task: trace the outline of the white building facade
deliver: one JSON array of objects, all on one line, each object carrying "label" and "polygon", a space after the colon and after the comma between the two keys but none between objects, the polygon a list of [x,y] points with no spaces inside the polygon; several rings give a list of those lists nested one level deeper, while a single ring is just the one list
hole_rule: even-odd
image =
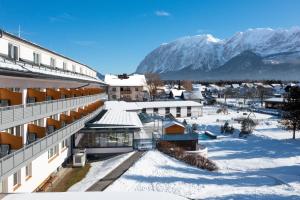
[{"label": "white building facade", "polygon": [[54,171],[55,173],[71,154],[71,137],[82,128],[83,128],[86,122],[93,118],[101,112],[104,99],[106,98],[105,89],[105,85],[97,76],[97,72],[93,69],[72,59],[54,52],[38,45],[17,37],[0,29],[0,192],[4,193],[19,192],[28,192],[37,191],[50,176]]}]

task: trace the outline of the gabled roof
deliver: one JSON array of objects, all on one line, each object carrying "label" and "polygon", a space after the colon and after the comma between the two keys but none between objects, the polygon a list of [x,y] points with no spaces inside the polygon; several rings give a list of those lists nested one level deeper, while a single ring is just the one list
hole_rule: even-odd
[{"label": "gabled roof", "polygon": [[147,84],[146,79],[144,75],[137,74],[129,75],[128,78],[120,78],[116,75],[108,74],[106,74],[104,79],[105,83],[109,85],[110,86],[143,86],[143,87],[147,86]]},{"label": "gabled roof", "polygon": [[168,122],[164,124],[163,123],[163,128],[167,128],[172,126],[175,125],[179,126],[183,128],[184,128],[186,127],[182,124],[176,121],[170,121],[172,122]]}]

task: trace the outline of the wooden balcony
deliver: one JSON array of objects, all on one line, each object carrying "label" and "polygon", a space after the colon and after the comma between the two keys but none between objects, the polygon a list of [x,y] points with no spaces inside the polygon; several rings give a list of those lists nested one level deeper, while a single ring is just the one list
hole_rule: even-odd
[{"label": "wooden balcony", "polygon": [[51,100],[56,100],[61,99],[61,93],[60,91],[56,91],[56,90],[51,88],[47,88],[46,91],[46,95],[48,99],[50,96]]},{"label": "wooden balcony", "polygon": [[7,102],[7,106],[19,105],[22,104],[22,93],[14,92],[13,92],[9,90],[4,88],[0,88],[0,100],[8,101]]},{"label": "wooden balcony", "polygon": [[70,89],[71,93],[73,97],[77,97],[82,96],[82,90],[80,89]]},{"label": "wooden balcony", "polygon": [[27,99],[29,99],[33,98],[34,100],[34,102],[41,102],[46,100],[46,93],[44,92],[42,92],[32,88],[28,88],[27,91]]},{"label": "wooden balcony", "polygon": [[81,118],[81,114],[75,111],[71,111],[70,114],[71,118],[72,116],[73,121],[76,120],[80,119]]},{"label": "wooden balcony", "polygon": [[61,128],[61,122],[57,120],[49,118],[47,118],[47,128],[49,126],[53,126],[55,129],[56,130]]},{"label": "wooden balcony", "polygon": [[45,127],[41,127],[34,124],[28,124],[28,132],[31,133],[37,134],[36,135],[37,138],[41,138],[45,137],[46,133],[46,129]]},{"label": "wooden balcony", "polygon": [[22,142],[22,138],[21,136],[17,136],[4,132],[0,132],[0,144],[5,144],[10,145],[10,149],[16,150],[22,148],[23,146]]},{"label": "wooden balcony", "polygon": [[80,109],[79,107],[78,112],[81,116],[85,116],[89,113],[85,112],[87,111],[81,108]]},{"label": "wooden balcony", "polygon": [[72,94],[73,93],[69,90],[62,88],[59,89],[59,90],[61,94],[61,97],[64,98],[68,98],[73,97]]},{"label": "wooden balcony", "polygon": [[61,114],[60,117],[60,121],[62,121],[66,123],[67,124],[69,124],[73,122],[73,118],[72,117],[65,114]]}]

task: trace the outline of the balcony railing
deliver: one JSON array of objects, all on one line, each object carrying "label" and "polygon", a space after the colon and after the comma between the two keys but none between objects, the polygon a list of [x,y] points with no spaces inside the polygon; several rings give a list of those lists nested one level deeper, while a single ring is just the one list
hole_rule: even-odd
[{"label": "balcony railing", "polygon": [[25,166],[33,160],[44,153],[50,148],[56,145],[60,142],[66,139],[78,131],[85,126],[85,123],[95,117],[102,109],[102,107],[95,110],[95,111],[68,125],[32,143],[0,159],[0,180],[3,178],[8,176],[14,173],[21,168]]},{"label": "balcony railing", "polygon": [[89,104],[102,99],[106,98],[106,93],[101,93],[103,94],[98,94],[86,96],[75,97],[71,98],[40,102],[23,105],[9,106],[0,108],[0,130],[4,130],[11,127],[20,125],[26,123],[52,115],[60,113]]}]

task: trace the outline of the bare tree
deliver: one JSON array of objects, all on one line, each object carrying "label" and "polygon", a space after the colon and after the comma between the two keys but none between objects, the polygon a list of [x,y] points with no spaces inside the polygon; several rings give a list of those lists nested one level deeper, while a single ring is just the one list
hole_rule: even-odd
[{"label": "bare tree", "polygon": [[224,92],[224,97],[225,105],[227,103],[227,99],[228,97],[232,97],[235,93],[232,88],[226,88]]},{"label": "bare tree", "polygon": [[263,102],[266,97],[270,95],[271,95],[271,91],[262,86],[258,86],[256,89],[257,96],[260,100],[261,104],[261,106],[263,106]]},{"label": "bare tree", "polygon": [[146,73],[145,75],[147,82],[147,84],[148,86],[151,99],[155,99],[155,98],[157,95],[157,91],[158,87],[163,85],[163,84],[160,78],[160,75],[156,73]]},{"label": "bare tree", "polygon": [[185,90],[190,91],[192,91],[192,81],[188,80],[183,80],[182,82],[182,86],[183,86]]}]

